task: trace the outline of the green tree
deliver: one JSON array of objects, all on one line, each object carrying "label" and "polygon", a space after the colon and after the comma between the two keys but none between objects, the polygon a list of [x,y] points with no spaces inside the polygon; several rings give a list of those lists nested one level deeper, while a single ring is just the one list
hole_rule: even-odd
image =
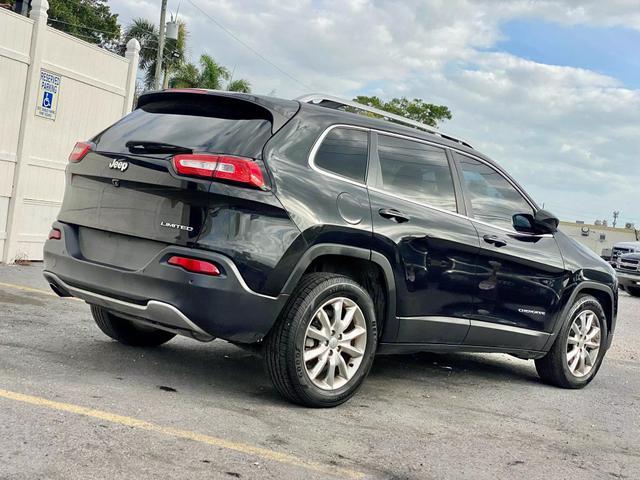
[{"label": "green tree", "polygon": [[53,27],[89,42],[111,50],[116,49],[121,33],[121,28],[118,22],[118,14],[112,14],[106,0],[49,0],[48,23]]},{"label": "green tree", "polygon": [[206,54],[202,54],[199,61],[200,67],[192,63],[186,63],[177,69],[170,82],[170,86],[174,88],[202,88],[218,90],[224,90],[248,93],[252,92],[251,91],[250,83],[244,79],[231,80],[231,75],[228,69],[222,65],[216,62],[214,58]]},{"label": "green tree", "polygon": [[[130,39],[135,38],[139,41],[141,46],[140,57],[140,68],[144,70],[145,84],[146,89],[153,87],[158,47],[158,38],[159,32],[158,28],[154,23],[142,18],[136,18],[125,29],[124,34],[124,38],[119,47],[119,52],[122,56],[126,50],[126,44]],[[184,61],[188,32],[184,23],[179,23],[178,34],[178,39],[166,39],[163,55],[162,75],[163,74],[162,88],[167,88],[172,75],[184,65]]]},{"label": "green tree", "polygon": [[438,123],[444,120],[451,120],[452,114],[448,107],[443,105],[436,105],[424,102],[422,99],[416,98],[410,100],[405,97],[393,99],[385,102],[376,96],[357,96],[353,101],[383,110],[387,112],[403,116],[431,126],[436,127]]}]

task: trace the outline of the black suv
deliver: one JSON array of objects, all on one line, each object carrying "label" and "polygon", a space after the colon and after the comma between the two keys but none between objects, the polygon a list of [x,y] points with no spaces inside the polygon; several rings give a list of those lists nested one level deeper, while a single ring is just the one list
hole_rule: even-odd
[{"label": "black suv", "polygon": [[561,387],[580,388],[592,381],[612,340],[617,314],[617,281],[613,267],[557,230],[558,220],[540,208],[504,170],[464,142],[407,119],[382,113],[385,119],[371,117],[377,110],[320,95],[294,101],[242,94],[201,90],[169,90],[141,95],[136,110],[87,142],[78,143],[69,157],[65,198],[44,250],[45,277],[58,295],[79,297],[89,303],[97,325],[106,335],[127,345],[157,346],[180,334],[205,342],[217,338],[261,350],[275,388],[290,401],[310,406],[336,406],[355,394],[369,371],[376,353],[447,352],[455,351],[500,352],[535,361],[541,379]]}]

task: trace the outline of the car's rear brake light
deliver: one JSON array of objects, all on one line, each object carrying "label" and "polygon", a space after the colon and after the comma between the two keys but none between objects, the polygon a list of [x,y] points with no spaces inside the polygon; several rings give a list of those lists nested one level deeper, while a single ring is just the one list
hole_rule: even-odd
[{"label": "car's rear brake light", "polygon": [[204,274],[214,276],[219,276],[220,272],[216,265],[210,262],[186,257],[176,256],[169,257],[168,263],[171,265],[179,266],[190,272]]},{"label": "car's rear brake light", "polygon": [[180,93],[191,93],[204,94],[208,93],[208,90],[204,89],[194,88],[171,88],[170,89],[166,89],[163,91],[175,93],[177,92]]},{"label": "car's rear brake light", "polygon": [[87,153],[93,149],[93,144],[89,142],[77,142],[68,158],[69,162],[77,163],[83,159],[87,154]]},{"label": "car's rear brake light", "polygon": [[61,238],[61,232],[59,229],[53,228],[52,228],[49,234],[48,239],[53,240],[60,240]]},{"label": "car's rear brake light", "polygon": [[181,154],[173,157],[173,164],[176,172],[180,174],[205,178],[211,178],[240,183],[263,189],[266,188],[263,174],[259,164],[251,159],[226,155],[200,154]]}]

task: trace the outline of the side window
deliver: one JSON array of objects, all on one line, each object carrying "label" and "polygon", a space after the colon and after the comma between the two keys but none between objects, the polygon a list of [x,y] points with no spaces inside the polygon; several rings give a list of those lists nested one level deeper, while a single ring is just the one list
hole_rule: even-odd
[{"label": "side window", "polygon": [[446,154],[444,149],[405,139],[379,134],[378,139],[378,153],[381,171],[381,175],[373,186],[385,191],[456,213],[457,209],[452,176]]},{"label": "side window", "polygon": [[314,160],[315,165],[320,168],[358,182],[364,183],[367,169],[368,147],[368,131],[339,127],[331,130],[324,139],[316,153]]},{"label": "side window", "polygon": [[501,174],[486,164],[461,154],[454,153],[462,174],[462,179],[466,189],[466,194],[470,196],[471,207],[473,216],[477,219],[504,228],[513,229],[513,215],[520,213],[528,213],[533,214],[533,210],[530,205],[511,183],[506,180]]}]

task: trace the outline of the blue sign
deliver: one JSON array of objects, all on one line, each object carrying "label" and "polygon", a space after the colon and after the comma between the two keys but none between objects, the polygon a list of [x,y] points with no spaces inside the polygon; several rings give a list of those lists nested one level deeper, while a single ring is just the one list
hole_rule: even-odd
[{"label": "blue sign", "polygon": [[36,110],[36,115],[42,117],[55,121],[60,92],[61,77],[58,75],[41,69],[39,91],[37,99]]},{"label": "blue sign", "polygon": [[43,96],[42,105],[43,108],[51,108],[53,104],[53,101],[54,93],[45,91]]}]

